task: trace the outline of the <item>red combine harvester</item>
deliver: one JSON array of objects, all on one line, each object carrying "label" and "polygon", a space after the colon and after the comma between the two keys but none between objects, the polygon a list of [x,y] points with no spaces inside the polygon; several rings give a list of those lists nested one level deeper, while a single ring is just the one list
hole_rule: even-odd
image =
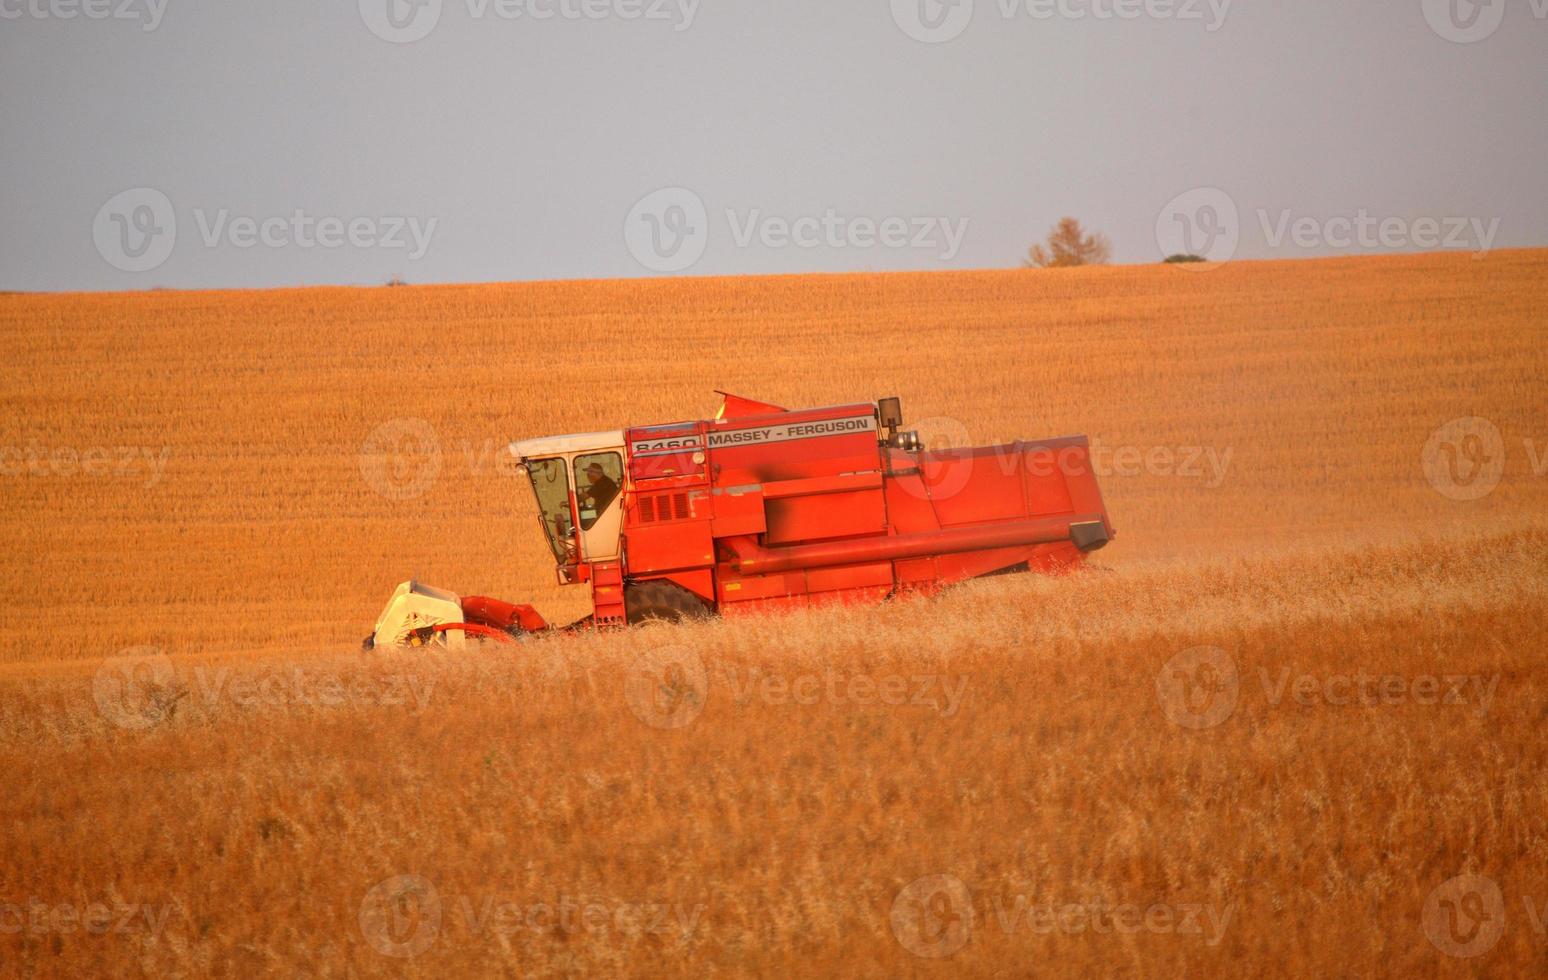
[{"label": "red combine harvester", "polygon": [[[899,399],[794,411],[721,392],[725,400],[715,419],[522,441],[510,447],[531,481],[560,584],[589,585],[595,613],[578,625],[621,625],[708,615],[730,615],[820,603],[877,601],[899,592],[929,592],[965,579],[1014,571],[1058,571],[1075,565],[1114,536],[1082,436],[988,447],[926,451],[915,433],[903,431]],[[502,639],[550,628],[533,607],[455,595],[410,582],[398,587],[367,646],[436,642],[457,646],[469,635]]]}]

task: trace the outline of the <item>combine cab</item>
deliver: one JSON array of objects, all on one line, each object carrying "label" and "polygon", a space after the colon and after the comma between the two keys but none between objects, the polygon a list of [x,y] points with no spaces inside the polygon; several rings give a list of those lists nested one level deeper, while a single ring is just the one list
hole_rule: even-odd
[{"label": "combine cab", "polygon": [[[828,602],[870,602],[901,592],[930,592],[963,579],[1014,571],[1057,571],[1075,565],[1115,536],[1093,473],[1085,437],[928,452],[914,433],[903,431],[898,399],[794,412],[728,394],[716,419],[521,441],[510,447],[532,483],[544,536],[554,556],[558,581],[590,588],[594,613],[585,623],[602,626],[742,613]],[[507,637],[548,628],[530,607],[452,595],[405,582],[368,643],[453,642],[457,634]]]}]

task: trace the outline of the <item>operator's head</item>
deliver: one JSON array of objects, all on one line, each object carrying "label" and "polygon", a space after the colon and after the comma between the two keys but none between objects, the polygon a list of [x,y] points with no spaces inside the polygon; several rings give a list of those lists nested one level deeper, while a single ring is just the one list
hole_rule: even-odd
[{"label": "operator's head", "polygon": [[605,473],[603,466],[599,463],[593,462],[586,469],[586,473],[589,481],[593,483],[597,482],[604,477]]}]

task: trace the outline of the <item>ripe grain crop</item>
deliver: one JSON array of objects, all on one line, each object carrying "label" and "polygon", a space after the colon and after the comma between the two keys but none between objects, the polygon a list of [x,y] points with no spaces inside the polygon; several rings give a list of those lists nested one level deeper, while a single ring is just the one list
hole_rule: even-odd
[{"label": "ripe grain crop", "polygon": [[[17,608],[0,627],[0,759],[8,775],[0,856],[0,975],[626,973],[903,975],[1198,973],[1449,975],[1532,972],[1548,960],[1548,760],[1542,738],[1548,598],[1548,252],[1505,252],[1225,266],[277,291],[0,297],[0,524]],[[554,586],[529,499],[498,455],[509,439],[706,415],[718,387],[793,406],[901,395],[907,416],[934,440],[977,442],[1087,432],[1119,536],[1084,574],[979,581],[923,601],[547,640],[460,656],[356,649],[394,583],[411,575],[455,589],[534,601],[557,621],[584,613],[584,599]]]}]

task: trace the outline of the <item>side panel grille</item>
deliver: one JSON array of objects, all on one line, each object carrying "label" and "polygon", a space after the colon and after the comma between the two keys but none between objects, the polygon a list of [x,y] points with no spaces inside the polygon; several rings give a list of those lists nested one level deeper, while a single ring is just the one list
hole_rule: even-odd
[{"label": "side panel grille", "polygon": [[653,496],[642,496],[638,498],[638,519],[640,523],[646,523],[690,519],[692,516],[688,494],[683,492],[668,494],[660,494]]}]

